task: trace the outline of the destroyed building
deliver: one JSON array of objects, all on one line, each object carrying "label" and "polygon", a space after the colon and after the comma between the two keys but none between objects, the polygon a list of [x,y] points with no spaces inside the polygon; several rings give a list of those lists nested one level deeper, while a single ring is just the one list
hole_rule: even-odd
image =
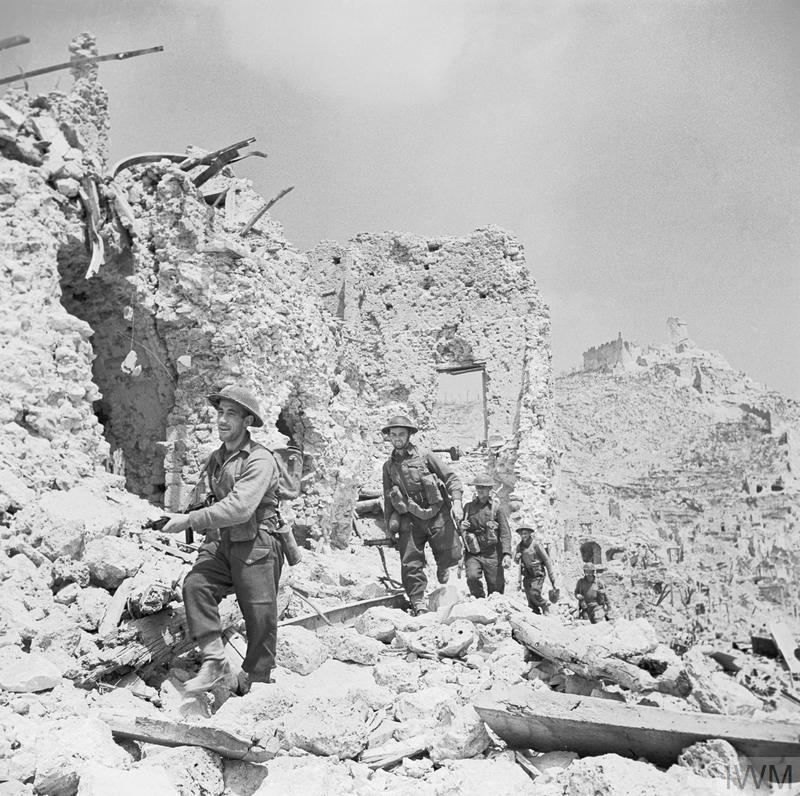
[{"label": "destroyed building", "polygon": [[[622,339],[590,350],[585,371],[550,380],[549,316],[515,236],[490,225],[460,237],[427,238],[384,231],[298,253],[235,164],[252,140],[222,150],[154,153],[109,165],[107,99],[93,63],[76,63],[73,90],[37,95],[11,88],[0,101],[0,449],[0,782],[25,793],[97,795],[115,791],[225,794],[318,793],[617,793],[634,781],[660,793],[713,792],[711,781],[763,750],[797,755],[794,640],[779,623],[762,639],[785,664],[732,649],[749,631],[749,618],[788,611],[795,599],[798,404],[757,387],[716,355],[696,349],[682,320],[670,319],[671,346],[634,348]],[[218,444],[206,393],[234,380],[254,387],[268,424],[259,437],[270,446],[294,445],[303,452],[302,493],[290,506],[298,540],[310,535],[301,564],[283,572],[276,684],[258,684],[245,698],[218,692],[188,699],[181,689],[195,664],[179,601],[180,585],[195,552],[141,533],[143,520],[183,506],[205,454]],[[386,449],[379,427],[396,410],[414,415],[424,444],[453,459],[463,480],[486,469],[513,521],[541,522],[565,590],[548,617],[532,616],[516,592],[470,601],[454,582],[429,594],[429,617],[410,617],[398,608],[404,600],[353,533],[355,507],[378,488]],[[584,560],[599,564],[620,610],[614,623],[577,622],[569,589]],[[222,606],[229,660],[241,659],[241,616],[230,597]],[[622,730],[632,715],[641,731],[634,761]],[[70,48],[76,58],[97,53],[86,34]],[[696,618],[692,643],[676,638]]]}]

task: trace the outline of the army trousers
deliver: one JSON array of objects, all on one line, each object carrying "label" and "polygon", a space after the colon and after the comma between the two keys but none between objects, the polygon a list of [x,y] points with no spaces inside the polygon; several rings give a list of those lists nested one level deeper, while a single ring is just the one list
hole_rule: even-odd
[{"label": "army trousers", "polygon": [[549,610],[549,601],[542,596],[542,590],[545,578],[544,572],[540,575],[532,575],[526,574],[523,578],[523,588],[529,606],[534,613],[541,614],[547,614]]},{"label": "army trousers", "polygon": [[401,581],[411,603],[416,607],[424,601],[425,590],[427,585],[425,547],[429,543],[437,565],[437,576],[441,583],[447,582],[448,568],[457,564],[460,558],[461,548],[453,523],[444,518],[444,509],[430,520],[422,520],[410,514],[400,515],[399,542],[398,544],[401,562]]},{"label": "army trousers", "polygon": [[485,577],[488,594],[496,592],[503,594],[505,586],[505,574],[501,563],[500,556],[496,553],[491,553],[484,555],[466,553],[465,558],[465,571],[468,588],[472,595],[478,598],[486,596],[483,581]]},{"label": "army trousers", "polygon": [[580,612],[579,618],[589,619],[592,624],[608,619],[604,606],[595,602],[588,603],[582,602]]},{"label": "army trousers", "polygon": [[223,530],[220,540],[204,542],[194,566],[184,580],[183,595],[189,631],[197,643],[201,645],[222,634],[218,605],[225,596],[234,593],[245,622],[247,649],[242,668],[250,677],[251,681],[268,681],[270,672],[274,668],[277,637],[277,593],[283,561],[283,551],[279,540],[263,528],[259,528],[255,539],[241,542],[232,542]]}]

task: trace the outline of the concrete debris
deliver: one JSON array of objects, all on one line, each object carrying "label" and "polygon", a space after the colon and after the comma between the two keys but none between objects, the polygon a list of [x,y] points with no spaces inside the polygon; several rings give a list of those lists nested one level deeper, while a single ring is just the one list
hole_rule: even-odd
[{"label": "concrete debris", "polygon": [[396,610],[379,607],[369,609],[355,620],[353,627],[359,633],[385,643],[389,643],[395,638],[396,628],[394,618]]},{"label": "concrete debris", "polygon": [[470,622],[465,620],[457,620],[448,625],[434,625],[415,632],[404,632],[398,631],[394,644],[419,654],[453,658],[462,657],[478,641],[478,635],[474,625]]},{"label": "concrete debris", "polygon": [[[710,792],[753,739],[795,743],[780,731],[799,715],[792,681],[800,562],[793,536],[798,500],[800,405],[759,386],[692,342],[682,320],[669,319],[670,346],[641,347],[621,338],[586,351],[583,370],[551,379],[548,315],[517,239],[495,226],[458,238],[430,238],[386,232],[297,252],[248,180],[234,176],[229,158],[250,140],[219,150],[134,156],[108,170],[108,100],[93,64],[75,66],[73,89],[39,96],[11,88],[0,105],[0,328],[0,644],[0,792],[76,793],[386,794]],[[254,437],[272,448],[293,444],[303,450],[303,492],[280,507],[304,549],[302,564],[285,569],[278,600],[285,624],[280,625],[274,681],[235,698],[226,687],[188,699],[181,686],[198,668],[180,600],[180,584],[195,552],[141,528],[145,521],[185,505],[203,458],[216,442],[207,389],[236,381],[256,388],[266,424]],[[396,552],[386,550],[386,570],[350,536],[385,537],[380,481],[386,449],[379,422],[394,412],[411,414],[420,427],[419,445],[452,455],[462,482],[487,469],[513,524],[535,523],[553,559],[563,597],[543,617],[530,612],[510,570],[505,593],[472,600],[454,569],[447,584],[429,589],[427,615],[364,602],[404,596],[387,591],[398,571]],[[474,712],[496,685],[518,689],[530,709],[570,705],[548,732],[519,744],[557,750],[519,762]],[[591,624],[575,616],[571,583],[593,561],[610,596],[614,621]],[[437,398],[443,373],[465,365],[482,371],[485,409]],[[658,739],[640,750],[671,770],[601,752],[631,751],[623,716],[632,716]],[[241,614],[230,596],[219,605],[224,627],[241,630]],[[93,37],[83,34],[70,47],[78,58],[97,54]],[[335,624],[328,629],[297,595],[301,592]],[[586,726],[560,731],[594,705]],[[784,663],[756,658],[758,651],[780,652]],[[234,671],[242,664],[231,641],[226,650]]]},{"label": "concrete debris", "polygon": [[324,701],[304,702],[292,708],[282,717],[280,733],[283,749],[299,748],[316,755],[335,756],[341,759],[356,757],[365,747],[369,733],[368,716],[368,708],[363,701],[337,697]]},{"label": "concrete debris", "polygon": [[346,629],[339,626],[322,628],[316,633],[327,648],[330,657],[340,661],[348,661],[361,664],[373,665],[377,663],[385,647],[381,642],[364,636],[353,630]]},{"label": "concrete debris", "polygon": [[179,791],[173,783],[173,778],[167,770],[153,767],[127,769],[114,768],[102,763],[94,761],[86,764],[81,770],[80,782],[75,796],[107,796],[112,793],[116,796],[141,796],[141,794],[151,794],[161,796],[184,796],[185,791]]},{"label": "concrete debris", "polygon": [[161,748],[150,752],[134,767],[140,770],[166,771],[171,784],[181,796],[221,796],[224,790],[223,766],[221,756],[202,748],[177,746],[173,748]]},{"label": "concrete debris", "polygon": [[428,737],[428,749],[432,761],[437,762],[448,759],[461,759],[474,757],[483,752],[491,742],[484,723],[472,706],[465,706],[455,710],[451,704],[437,726],[432,730]]},{"label": "concrete debris", "polygon": [[276,656],[276,661],[278,665],[297,673],[307,675],[314,671],[329,657],[327,649],[315,633],[304,628],[291,626],[283,628],[279,635]]},{"label": "concrete debris", "polygon": [[87,544],[84,552],[83,559],[89,570],[92,582],[106,589],[116,589],[124,579],[135,574],[143,562],[143,551],[133,540],[110,536],[105,536],[91,541]]},{"label": "concrete debris", "polygon": [[41,654],[33,653],[25,653],[21,651],[11,656],[5,655],[0,658],[0,688],[8,691],[20,693],[32,693],[52,689],[61,683],[63,673],[57,666]]}]

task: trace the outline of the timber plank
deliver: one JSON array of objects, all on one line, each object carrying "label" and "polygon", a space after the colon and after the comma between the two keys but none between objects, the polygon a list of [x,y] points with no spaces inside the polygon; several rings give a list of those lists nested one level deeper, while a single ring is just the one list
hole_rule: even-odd
[{"label": "timber plank", "polygon": [[274,757],[274,753],[267,749],[219,728],[188,724],[164,719],[111,712],[101,712],[101,718],[110,728],[113,736],[168,746],[198,746],[211,750],[224,757],[256,763],[265,761]]},{"label": "timber plank", "polygon": [[570,750],[582,755],[599,755],[610,753],[631,757],[642,757],[663,767],[674,763],[683,749],[698,741],[719,738],[727,741],[750,758],[780,758],[800,755],[800,723],[754,721],[746,717],[674,711],[625,704],[607,700],[534,689],[525,684],[498,688],[478,695],[473,704],[483,721],[511,747],[534,749],[539,752]]},{"label": "timber plank", "polygon": [[794,654],[797,647],[792,634],[789,628],[785,623],[775,621],[768,624],[768,630],[780,653],[787,665],[793,677],[800,677],[800,662]]}]

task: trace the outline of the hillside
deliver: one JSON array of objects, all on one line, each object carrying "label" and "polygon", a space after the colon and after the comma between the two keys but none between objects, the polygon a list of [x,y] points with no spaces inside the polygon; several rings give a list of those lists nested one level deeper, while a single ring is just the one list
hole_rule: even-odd
[{"label": "hillside", "polygon": [[700,636],[720,631],[742,634],[753,624],[759,625],[779,605],[785,615],[796,615],[799,560],[796,554],[798,499],[798,441],[800,437],[800,404],[767,389],[735,370],[718,354],[701,350],[690,343],[634,350],[632,356],[557,378],[554,385],[556,418],[558,515],[568,553],[596,541],[622,613],[651,615],[684,627],[676,613],[692,617],[691,631]]}]

